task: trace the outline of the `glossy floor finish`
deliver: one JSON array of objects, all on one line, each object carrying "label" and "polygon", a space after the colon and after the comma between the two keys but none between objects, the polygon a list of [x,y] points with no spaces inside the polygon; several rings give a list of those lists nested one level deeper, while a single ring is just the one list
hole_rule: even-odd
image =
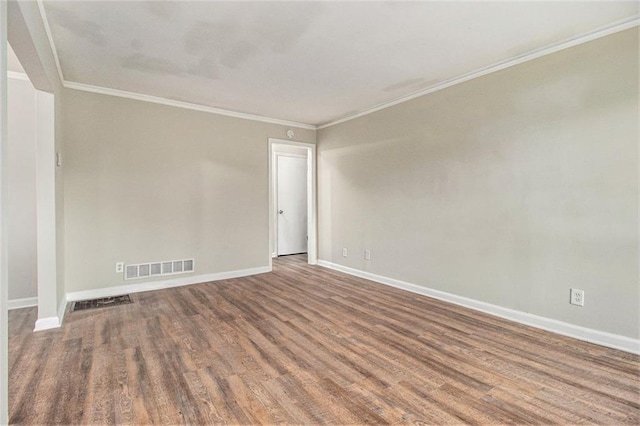
[{"label": "glossy floor finish", "polygon": [[275,259],[273,273],[133,295],[134,304],[66,314],[62,329],[33,333],[35,308],[10,311],[10,422],[26,424],[82,424],[144,423],[246,424],[267,423],[310,424],[417,423],[438,424],[557,423],[638,424],[640,420],[639,372],[640,360],[638,356],[570,339],[319,267],[308,266],[302,256]]}]

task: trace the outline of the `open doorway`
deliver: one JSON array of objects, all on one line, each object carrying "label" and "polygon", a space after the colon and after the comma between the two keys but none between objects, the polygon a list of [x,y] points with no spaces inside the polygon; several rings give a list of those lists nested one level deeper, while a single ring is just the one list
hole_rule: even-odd
[{"label": "open doorway", "polygon": [[8,70],[7,75],[7,115],[8,119],[7,138],[8,149],[6,174],[8,190],[8,201],[5,211],[8,223],[7,241],[8,289],[8,309],[14,309],[37,306],[37,219],[36,215],[37,197],[36,167],[37,157],[37,92],[31,83],[10,45],[7,45]]},{"label": "open doorway", "polygon": [[5,93],[8,119],[7,136],[6,182],[8,203],[4,212],[8,226],[6,247],[7,253],[7,265],[8,309],[15,309],[37,306],[38,310],[34,331],[60,327],[67,301],[57,288],[56,167],[61,165],[61,157],[56,157],[55,134],[55,107],[54,94],[39,90],[27,74],[17,54],[7,43],[7,89]]},{"label": "open doorway", "polygon": [[317,253],[315,188],[316,182],[315,157],[315,145],[312,144],[269,138],[269,180],[270,184],[269,201],[270,258],[282,255],[302,253],[307,253],[308,264],[317,264]]}]

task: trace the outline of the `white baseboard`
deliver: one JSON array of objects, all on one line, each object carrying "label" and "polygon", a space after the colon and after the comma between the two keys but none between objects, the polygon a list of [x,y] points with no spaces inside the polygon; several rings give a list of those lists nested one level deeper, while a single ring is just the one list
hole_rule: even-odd
[{"label": "white baseboard", "polygon": [[18,309],[23,308],[37,306],[38,302],[38,301],[37,297],[30,297],[28,298],[16,299],[12,300],[8,300],[8,310]]},{"label": "white baseboard", "polygon": [[61,323],[60,322],[59,317],[55,316],[53,317],[49,317],[38,319],[35,324],[34,332],[46,330],[60,327]]},{"label": "white baseboard", "polygon": [[587,328],[499,306],[437,290],[374,274],[344,266],[323,260],[319,260],[318,265],[348,274],[397,288],[459,305],[513,321],[577,339],[636,354],[640,354],[640,340],[610,333]]},{"label": "white baseboard", "polygon": [[128,285],[124,285],[83,291],[72,292],[66,293],[66,301],[75,301],[114,296],[125,294],[164,289],[221,280],[241,277],[271,272],[271,266],[260,267],[217,273],[189,276],[166,280],[153,281]]},{"label": "white baseboard", "polygon": [[46,330],[54,328],[58,328],[62,325],[64,317],[66,311],[67,301],[65,295],[61,301],[58,309],[57,316],[38,319],[35,324],[34,332]]}]

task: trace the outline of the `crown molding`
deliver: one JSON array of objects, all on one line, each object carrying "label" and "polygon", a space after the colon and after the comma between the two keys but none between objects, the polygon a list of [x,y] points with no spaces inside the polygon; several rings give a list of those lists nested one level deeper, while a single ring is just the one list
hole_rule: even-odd
[{"label": "crown molding", "polygon": [[66,88],[83,91],[124,98],[153,103],[180,108],[193,110],[248,120],[299,128],[315,130],[316,126],[309,124],[277,119],[258,115],[238,112],[212,107],[164,98],[125,91],[80,83],[65,81],[63,86]]},{"label": "crown molding", "polygon": [[317,130],[323,129],[361,117],[411,100],[464,82],[480,77],[548,55],[572,47],[610,35],[640,25],[640,15],[634,16],[597,29],[588,33],[537,49],[528,52],[503,61],[498,62],[493,64],[453,78],[413,93],[401,97],[391,101],[385,102],[344,117],[316,126]]},{"label": "crown molding", "polygon": [[44,5],[42,0],[36,0],[43,23],[50,47],[52,51],[59,77],[64,87],[72,89],[107,95],[131,99],[204,112],[237,118],[246,119],[261,122],[305,129],[316,130],[316,126],[311,124],[301,123],[233,111],[185,102],[177,101],[165,98],[124,91],[102,87],[73,82],[65,80],[62,70]]},{"label": "crown molding", "polygon": [[16,80],[29,81],[30,81],[26,73],[20,72],[11,71],[7,71],[7,78]]},{"label": "crown molding", "polygon": [[422,90],[373,106],[352,114],[321,124],[315,125],[284,120],[201,105],[131,92],[67,81],[64,77],[46,13],[42,0],[36,0],[55,61],[59,76],[64,87],[72,89],[148,102],[249,120],[313,130],[319,130],[359,118],[440,90],[514,66],[572,47],[632,28],[640,25],[640,15],[633,16],[596,29],[590,32],[555,43],[542,48],[533,50],[506,60],[495,63],[447,80]]},{"label": "crown molding", "polygon": [[51,30],[46,13],[42,0],[36,0],[36,1],[44,27],[52,54],[55,62],[58,74],[61,83],[64,84],[65,81],[57,51],[53,39]]}]

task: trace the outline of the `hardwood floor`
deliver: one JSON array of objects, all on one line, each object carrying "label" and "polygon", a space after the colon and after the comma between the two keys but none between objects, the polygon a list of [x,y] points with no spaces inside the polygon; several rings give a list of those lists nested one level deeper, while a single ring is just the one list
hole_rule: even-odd
[{"label": "hardwood floor", "polygon": [[640,356],[585,343],[319,267],[308,266],[302,256],[274,259],[273,273],[132,295],[133,304],[67,314],[61,329],[32,333],[36,308],[10,311],[10,422],[18,424],[81,424],[148,423],[236,424],[277,423],[304,424],[424,423],[521,424],[638,424],[640,420]]}]

